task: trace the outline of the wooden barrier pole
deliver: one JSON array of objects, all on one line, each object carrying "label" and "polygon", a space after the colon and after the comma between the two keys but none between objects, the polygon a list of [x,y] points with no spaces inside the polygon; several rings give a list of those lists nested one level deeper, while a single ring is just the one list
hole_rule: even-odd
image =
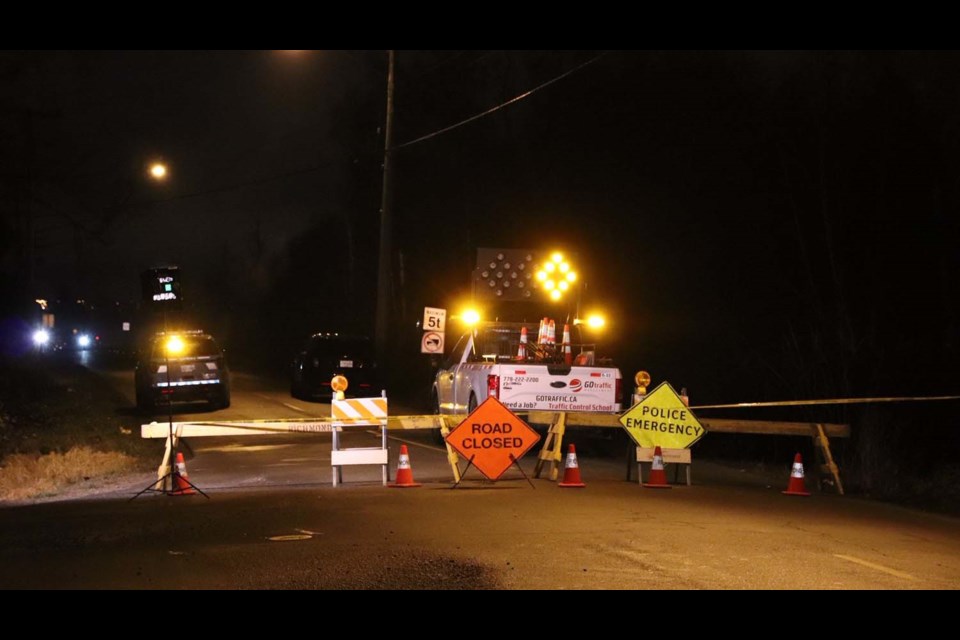
[{"label": "wooden barrier pole", "polygon": [[459,457],[456,451],[446,440],[450,432],[446,422],[445,416],[438,416],[441,434],[444,439],[444,443],[447,451],[447,458],[451,468],[455,484],[459,484],[461,480],[461,474],[458,465]]},{"label": "wooden barrier pole", "polygon": [[554,414],[543,445],[538,455],[538,459],[534,471],[534,477],[539,479],[544,463],[549,461],[551,465],[550,476],[551,480],[557,480],[559,464],[562,458],[562,442],[565,429],[567,412],[560,412]]},{"label": "wooden barrier pole", "polygon": [[833,458],[828,439],[822,424],[816,424],[813,437],[815,446],[824,462],[820,467],[817,477],[818,489],[822,490],[821,483],[821,477],[825,472],[830,474],[839,494],[844,495],[843,486],[839,474],[839,469]]}]

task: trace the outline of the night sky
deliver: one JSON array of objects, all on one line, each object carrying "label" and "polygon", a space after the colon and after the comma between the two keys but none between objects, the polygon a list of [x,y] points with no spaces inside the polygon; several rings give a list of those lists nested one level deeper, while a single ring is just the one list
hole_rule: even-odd
[{"label": "night sky", "polygon": [[[587,287],[585,300],[610,312],[609,349],[628,375],[643,367],[704,402],[955,392],[957,375],[958,221],[959,54],[931,52],[843,52],[401,51],[397,52],[394,143],[398,146],[490,109],[588,62],[574,73],[480,120],[394,151],[394,336],[398,362],[419,357],[416,326],[424,305],[454,308],[468,293],[477,247],[561,248],[579,257]],[[7,314],[34,297],[136,301],[141,269],[162,264],[180,265],[190,313],[238,352],[285,361],[296,341],[315,330],[373,330],[387,63],[383,51],[256,52],[8,52],[0,54],[0,244]],[[169,163],[172,178],[161,187],[144,179],[145,164],[156,157]]]}]

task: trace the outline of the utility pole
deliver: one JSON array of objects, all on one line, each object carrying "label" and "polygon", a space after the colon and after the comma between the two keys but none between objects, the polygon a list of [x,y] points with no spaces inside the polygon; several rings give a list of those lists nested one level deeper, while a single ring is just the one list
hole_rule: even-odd
[{"label": "utility pole", "polygon": [[391,171],[394,77],[394,50],[388,50],[388,66],[383,171],[382,194],[380,213],[380,237],[376,313],[375,322],[375,340],[377,356],[383,363],[386,356],[387,336],[389,324],[391,295],[392,237],[390,208],[391,192]]}]

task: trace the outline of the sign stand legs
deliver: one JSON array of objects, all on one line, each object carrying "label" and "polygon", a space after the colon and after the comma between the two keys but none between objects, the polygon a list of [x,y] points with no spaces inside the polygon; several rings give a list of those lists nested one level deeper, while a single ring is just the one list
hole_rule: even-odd
[{"label": "sign stand legs", "polygon": [[459,474],[460,477],[456,480],[455,484],[450,488],[453,489],[457,488],[461,482],[466,472],[472,465],[475,456],[471,456],[468,461],[468,463],[463,472]]},{"label": "sign stand legs", "polygon": [[536,488],[530,479],[525,473],[521,467],[517,458],[510,452],[509,456],[514,465],[517,467],[520,472],[530,485],[532,488]]}]

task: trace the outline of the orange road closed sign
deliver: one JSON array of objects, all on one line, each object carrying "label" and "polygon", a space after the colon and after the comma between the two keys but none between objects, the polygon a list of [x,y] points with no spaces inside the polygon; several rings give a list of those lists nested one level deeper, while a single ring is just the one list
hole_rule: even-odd
[{"label": "orange road closed sign", "polygon": [[516,461],[540,440],[540,435],[494,397],[489,397],[478,408],[448,434],[446,440],[460,455],[470,460],[489,480],[496,480]]}]

